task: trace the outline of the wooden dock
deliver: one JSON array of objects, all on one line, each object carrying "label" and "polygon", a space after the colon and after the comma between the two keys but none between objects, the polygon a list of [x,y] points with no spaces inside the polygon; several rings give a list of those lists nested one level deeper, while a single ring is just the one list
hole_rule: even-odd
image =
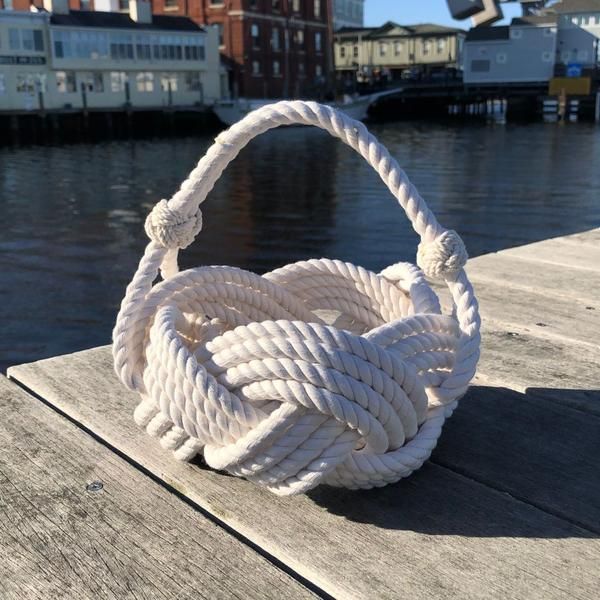
[{"label": "wooden dock", "polygon": [[322,487],[303,497],[279,498],[249,483],[196,465],[179,464],[133,423],[132,414],[138,398],[123,389],[114,375],[108,346],[10,368],[10,380],[0,379],[0,597],[4,599],[46,598],[298,598],[304,597],[432,599],[443,598],[598,599],[600,580],[600,229],[478,257],[468,263],[484,321],[481,365],[475,383],[447,425],[432,459],[412,477],[382,489],[356,492]]}]

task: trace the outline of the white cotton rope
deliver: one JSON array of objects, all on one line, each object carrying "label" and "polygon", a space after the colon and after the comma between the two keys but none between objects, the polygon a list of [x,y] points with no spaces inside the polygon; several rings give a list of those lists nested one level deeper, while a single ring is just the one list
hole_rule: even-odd
[{"label": "white cotton rope", "polygon": [[[312,102],[284,101],[258,108],[219,136],[171,200],[161,200],[148,216],[145,228],[151,240],[122,302],[113,335],[113,353],[116,372],[124,384],[142,396],[134,415],[136,422],[179,459],[187,462],[200,452],[209,466],[246,478],[280,495],[301,494],[321,483],[352,488],[369,488],[394,482],[418,469],[431,454],[446,418],[450,416],[474,375],[479,356],[480,324],[477,301],[463,268],[468,256],[458,233],[442,228],[397,163],[361,123],[332,108]],[[377,274],[349,263],[326,259],[302,261],[261,276],[227,265],[178,271],[177,252],[191,244],[203,226],[200,206],[227,165],[252,138],[274,127],[293,124],[313,125],[324,129],[356,150],[376,171],[399,202],[420,238],[416,266],[399,262]],[[453,315],[441,314],[440,302],[424,276],[446,282],[454,302]],[[334,315],[335,324],[326,324],[321,317]],[[164,280],[153,285],[160,272]]]}]

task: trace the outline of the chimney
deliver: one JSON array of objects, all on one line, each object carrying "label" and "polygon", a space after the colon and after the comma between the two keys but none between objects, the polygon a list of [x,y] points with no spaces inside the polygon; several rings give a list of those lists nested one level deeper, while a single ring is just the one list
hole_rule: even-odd
[{"label": "chimney", "polygon": [[134,21],[141,23],[152,23],[152,11],[150,2],[143,0],[129,0],[129,6],[130,18]]},{"label": "chimney", "polygon": [[69,6],[69,0],[43,0],[43,5],[44,9],[51,13],[58,14],[69,14],[70,9]]}]

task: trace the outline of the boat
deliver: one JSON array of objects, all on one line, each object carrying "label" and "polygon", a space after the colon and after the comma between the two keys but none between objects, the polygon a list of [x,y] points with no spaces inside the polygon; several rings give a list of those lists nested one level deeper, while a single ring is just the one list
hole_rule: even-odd
[{"label": "boat", "polygon": [[[227,126],[230,126],[241,119],[247,114],[265,105],[276,102],[280,99],[254,99],[238,98],[231,100],[223,100],[215,102],[212,108],[215,113],[221,122]],[[342,102],[334,103],[326,103],[344,112],[350,117],[357,120],[364,120],[367,116],[369,106],[374,102],[383,96],[389,95],[401,92],[402,88],[394,89],[363,96],[346,96]]]}]

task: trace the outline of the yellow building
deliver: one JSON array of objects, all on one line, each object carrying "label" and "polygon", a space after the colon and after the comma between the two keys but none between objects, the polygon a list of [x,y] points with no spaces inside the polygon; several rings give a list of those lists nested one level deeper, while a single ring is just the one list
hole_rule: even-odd
[{"label": "yellow building", "polygon": [[46,0],[46,6],[51,12],[0,11],[0,111],[47,110],[93,108],[188,106],[212,103],[224,94],[225,74],[220,65],[217,29],[202,28],[186,17],[152,16],[148,2],[130,0],[130,13],[78,11],[69,10],[67,0]]},{"label": "yellow building", "polygon": [[368,78],[383,76],[389,80],[412,79],[425,79],[439,73],[447,73],[460,70],[462,61],[462,51],[465,34],[464,30],[431,24],[424,24],[405,26],[392,22],[388,22],[379,28],[344,28],[334,33],[334,47],[335,67],[339,77],[345,80]]}]

